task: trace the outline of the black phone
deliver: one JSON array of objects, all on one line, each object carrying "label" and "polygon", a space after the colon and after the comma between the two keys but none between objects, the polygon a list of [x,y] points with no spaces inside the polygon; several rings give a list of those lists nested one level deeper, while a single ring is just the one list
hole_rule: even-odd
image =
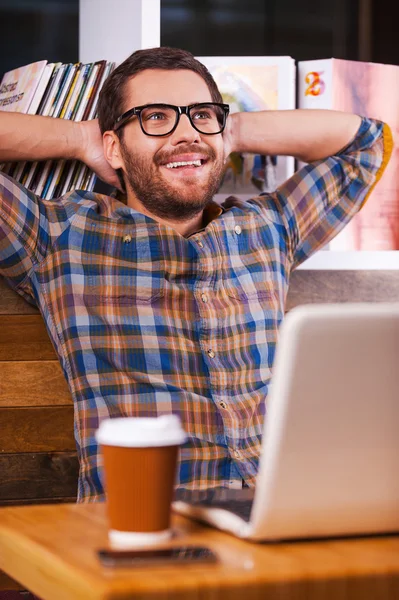
[{"label": "black phone", "polygon": [[111,567],[121,566],[125,567],[151,565],[180,564],[203,562],[212,563],[217,562],[217,555],[209,548],[197,546],[181,546],[179,547],[147,549],[124,550],[100,549],[97,553],[100,561],[104,566]]}]

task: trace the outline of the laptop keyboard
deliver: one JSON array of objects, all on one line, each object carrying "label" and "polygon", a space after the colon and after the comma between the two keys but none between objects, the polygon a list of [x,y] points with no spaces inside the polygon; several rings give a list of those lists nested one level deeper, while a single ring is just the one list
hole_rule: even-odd
[{"label": "laptop keyboard", "polygon": [[201,502],[201,506],[213,508],[220,508],[232,513],[240,517],[243,521],[248,522],[250,521],[252,507],[253,501],[245,501],[227,500],[222,502]]},{"label": "laptop keyboard", "polygon": [[175,490],[175,500],[179,500],[194,506],[199,506],[209,508],[219,508],[225,510],[234,514],[241,518],[244,522],[249,522],[254,498],[254,490],[247,488],[237,490],[226,488],[216,488],[208,490],[196,491],[181,489]]}]

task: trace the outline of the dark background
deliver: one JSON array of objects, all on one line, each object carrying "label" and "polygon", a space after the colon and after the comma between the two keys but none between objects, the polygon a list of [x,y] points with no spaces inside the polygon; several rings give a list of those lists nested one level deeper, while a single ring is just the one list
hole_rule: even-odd
[{"label": "dark background", "polygon": [[[399,3],[391,0],[161,0],[161,44],[179,47],[189,50],[196,56],[283,55],[291,55],[296,61],[330,57],[388,63],[399,65],[399,42],[395,26],[399,21]],[[0,0],[0,77],[5,71],[39,60],[46,59],[51,62],[78,62],[78,52],[79,0]]]}]

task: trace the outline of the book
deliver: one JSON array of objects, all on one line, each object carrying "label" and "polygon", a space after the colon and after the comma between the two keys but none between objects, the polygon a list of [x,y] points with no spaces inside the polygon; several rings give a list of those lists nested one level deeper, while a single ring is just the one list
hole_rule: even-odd
[{"label": "book", "polygon": [[[98,98],[102,87],[105,81],[115,66],[115,62],[100,61],[100,67],[88,105],[85,110],[83,120],[91,120],[97,117]],[[69,172],[66,177],[60,190],[55,191],[57,195],[62,195],[73,189],[79,189],[78,185],[81,181],[82,168],[82,164],[77,161],[73,161]],[[94,173],[90,184],[94,187],[96,178]]]},{"label": "book", "polygon": [[[88,88],[87,101],[82,115],[81,120],[87,120],[90,113],[90,110],[96,96],[97,89],[99,88],[102,77],[107,64],[108,63],[104,60],[97,63],[96,62],[97,68],[95,71],[95,78],[92,85],[88,84]],[[79,116],[77,120],[80,120]]]},{"label": "book", "polygon": [[90,78],[95,66],[92,62],[84,66],[82,78],[79,87],[76,100],[70,114],[69,118],[72,120],[77,120],[77,116],[80,110],[83,110],[82,106],[84,102]]},{"label": "book", "polygon": [[47,60],[43,60],[23,66],[5,73],[0,84],[0,110],[24,113],[28,112],[37,88],[38,87],[44,71],[47,64]]},{"label": "book", "polygon": [[[230,105],[230,113],[244,111],[277,110],[294,109],[296,105],[296,69],[294,59],[288,56],[264,57],[197,57],[206,66],[212,75],[222,95],[224,101]],[[223,201],[228,195],[233,195],[245,198],[264,192],[272,192],[294,173],[295,162],[293,157],[281,156],[266,156],[232,153],[229,158],[219,193],[215,197],[215,201]]]},{"label": "book", "polygon": [[[330,58],[298,62],[298,100],[299,108],[322,108],[349,112],[384,121],[390,126],[396,148],[399,142],[399,66]],[[362,209],[351,221],[329,244],[329,250],[338,251],[347,251],[360,250],[367,251],[390,250],[399,250],[399,181],[397,174],[399,167],[399,157],[398,150],[394,151],[383,176],[376,187],[371,193]]]},{"label": "book", "polygon": [[[64,87],[68,73],[72,65],[64,64],[56,71],[54,78],[49,83],[49,88],[45,95],[44,100],[39,107],[39,114],[43,116],[50,116],[55,107],[58,98]],[[23,181],[23,184],[32,191],[35,191],[35,186],[32,184],[37,181],[40,170],[43,168],[44,164],[37,161],[31,163],[29,171]]]},{"label": "book", "polygon": [[[3,78],[0,90],[0,101],[4,99],[4,110],[15,110],[18,104],[18,112],[79,121],[96,118],[99,94],[105,80],[115,66],[115,63],[104,60],[99,61],[85,64],[53,63],[42,61],[6,73]],[[0,166],[3,170],[15,178],[30,190],[45,199],[52,199],[78,187],[84,190],[95,188],[96,175],[87,166],[76,160],[60,160],[8,163]]]},{"label": "book", "polygon": [[[23,113],[27,113],[34,98],[47,64],[47,60],[42,60],[12,70],[5,73],[2,78],[0,85],[0,110]],[[0,166],[0,170],[12,176],[18,168],[17,163],[5,163]]]},{"label": "book", "polygon": [[55,63],[48,63],[45,67],[29,107],[27,114],[36,114],[43,96],[53,73],[55,67]]},{"label": "book", "polygon": [[[48,63],[45,67],[41,78],[31,102],[27,114],[37,114],[38,109],[41,101],[48,86],[50,80],[57,64],[53,63]],[[13,177],[18,181],[20,181],[22,175],[26,169],[27,162],[22,160],[17,166],[13,173]]]},{"label": "book", "polygon": [[[79,63],[74,65],[69,65],[64,76],[64,81],[61,88],[56,95],[54,103],[49,115],[58,118],[64,118],[67,110],[71,102],[75,87],[81,71],[82,65]],[[35,173],[32,191],[41,196],[45,197],[45,192],[48,188],[49,183],[48,178],[52,178],[54,174],[53,163],[55,162],[51,160],[47,160],[44,164],[42,162],[38,167],[40,174]]]}]

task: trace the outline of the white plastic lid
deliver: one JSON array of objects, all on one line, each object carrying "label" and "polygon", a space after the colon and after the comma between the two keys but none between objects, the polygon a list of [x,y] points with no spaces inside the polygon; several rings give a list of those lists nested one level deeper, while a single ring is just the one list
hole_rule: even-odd
[{"label": "white plastic lid", "polygon": [[187,438],[186,434],[182,427],[180,418],[176,415],[161,415],[163,416],[153,418],[141,417],[131,417],[106,419],[102,421],[95,435],[98,444],[128,447],[146,447],[179,445],[185,442]]}]

